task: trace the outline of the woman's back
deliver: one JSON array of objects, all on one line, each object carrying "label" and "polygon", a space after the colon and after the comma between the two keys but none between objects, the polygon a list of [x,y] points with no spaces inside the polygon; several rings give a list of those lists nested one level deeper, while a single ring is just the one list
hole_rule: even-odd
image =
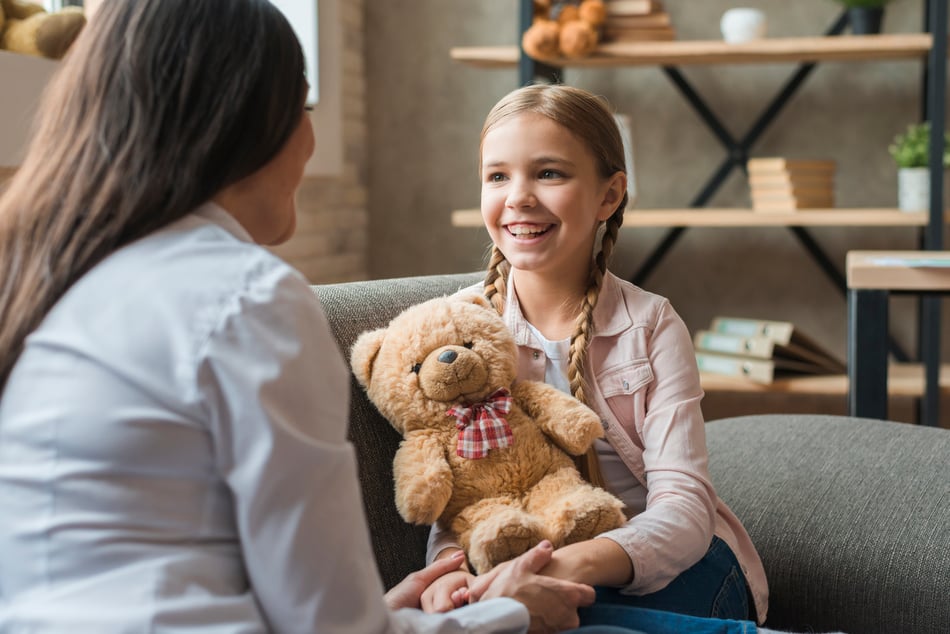
[{"label": "woman's back", "polygon": [[[5,388],[0,409],[0,503],[5,515],[0,527],[0,599],[17,611],[37,612],[37,618],[61,618],[104,625],[111,619],[142,632],[146,624],[161,623],[163,611],[216,610],[216,623],[233,611],[234,622],[261,623],[242,561],[230,491],[221,476],[220,446],[230,436],[208,399],[218,381],[205,358],[210,339],[218,336],[223,320],[240,312],[249,292],[270,286],[266,278],[288,276],[290,269],[259,247],[234,238],[220,225],[192,215],[112,255],[74,285],[29,338]],[[79,611],[47,609],[54,600],[57,606],[73,606]],[[267,367],[248,367],[249,380]],[[230,221],[212,208],[220,223]]]}]

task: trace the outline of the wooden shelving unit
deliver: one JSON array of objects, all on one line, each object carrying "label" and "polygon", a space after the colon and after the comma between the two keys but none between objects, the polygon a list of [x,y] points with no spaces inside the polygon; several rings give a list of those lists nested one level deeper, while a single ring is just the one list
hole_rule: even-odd
[{"label": "wooden shelving unit", "polygon": [[[896,209],[878,208],[851,208],[815,209],[793,212],[758,212],[736,208],[664,209],[638,210],[634,208],[625,213],[623,227],[860,227],[925,227],[928,222],[927,212],[903,212]],[[482,221],[479,209],[454,210],[450,220],[455,227],[482,227]]]},{"label": "wooden shelving unit", "polygon": [[[624,227],[668,228],[668,232],[631,280],[639,284],[673,245],[682,231],[697,227],[784,227],[791,231],[838,286],[844,287],[844,278],[807,232],[812,227],[871,227],[915,229],[926,249],[941,249],[943,228],[948,216],[934,197],[927,212],[907,213],[891,208],[821,209],[782,213],[755,212],[749,209],[704,207],[730,169],[744,165],[749,149],[818,62],[909,60],[924,63],[926,107],[935,129],[943,128],[945,85],[936,79],[946,73],[946,26],[932,32],[854,36],[842,34],[848,25],[844,12],[822,37],[764,38],[736,45],[717,40],[604,43],[589,58],[533,60],[521,54],[520,46],[452,47],[450,57],[462,65],[486,69],[518,69],[521,84],[539,77],[559,81],[563,68],[660,67],[730,151],[726,160],[686,209],[629,209],[624,218]],[[794,63],[799,66],[753,128],[741,139],[732,139],[678,70],[682,66],[729,64],[765,64]],[[847,376],[841,376],[781,379],[769,385],[713,376],[703,376],[703,388],[708,391],[776,392],[847,395]],[[889,393],[917,397],[925,395],[924,418],[929,410],[936,411],[931,393],[925,394],[924,372],[920,365],[902,364],[890,368]],[[939,343],[939,308],[932,305],[922,312],[928,324],[921,326],[921,340]],[[457,227],[481,227],[482,223],[478,209],[453,210],[450,222]],[[925,0],[924,5],[929,24],[945,24],[946,0]],[[531,0],[519,0],[521,30],[532,24]],[[950,366],[941,369],[939,391],[950,390]],[[940,143],[940,132],[932,132],[931,143]],[[938,174],[939,166],[931,165],[932,174]]]},{"label": "wooden shelving unit", "polygon": [[[857,36],[770,38],[738,44],[731,44],[717,40],[604,43],[591,56],[578,59],[556,58],[543,60],[550,65],[565,68],[651,66],[670,66],[793,62],[894,60],[925,58],[932,46],[932,36],[924,33]],[[516,46],[496,46],[492,47],[456,47],[449,50],[451,58],[460,63],[481,68],[512,68],[518,66],[521,50]]]}]

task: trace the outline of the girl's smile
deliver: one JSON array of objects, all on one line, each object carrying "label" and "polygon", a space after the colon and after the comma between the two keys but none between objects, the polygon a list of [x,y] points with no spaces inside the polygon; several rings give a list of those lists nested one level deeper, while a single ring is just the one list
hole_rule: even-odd
[{"label": "girl's smile", "polygon": [[523,223],[512,223],[504,226],[508,232],[517,239],[526,240],[536,238],[546,234],[555,225],[551,224],[542,225]]}]

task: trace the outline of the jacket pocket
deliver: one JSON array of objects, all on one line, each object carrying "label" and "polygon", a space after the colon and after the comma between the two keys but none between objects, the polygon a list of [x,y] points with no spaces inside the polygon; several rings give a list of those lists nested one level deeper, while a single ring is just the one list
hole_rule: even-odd
[{"label": "jacket pocket", "polygon": [[[608,368],[596,377],[597,383],[615,419],[629,429],[632,424],[638,431],[642,429],[646,408],[646,394],[648,386],[654,382],[652,367],[647,359],[639,359],[622,365]],[[636,444],[640,445],[639,438],[632,438]]]}]

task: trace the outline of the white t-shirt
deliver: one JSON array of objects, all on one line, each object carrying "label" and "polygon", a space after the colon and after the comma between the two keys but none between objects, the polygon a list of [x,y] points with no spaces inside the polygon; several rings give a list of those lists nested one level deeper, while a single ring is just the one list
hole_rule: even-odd
[{"label": "white t-shirt", "polygon": [[444,615],[386,610],[362,506],[353,447],[345,440],[350,376],[317,300],[302,275],[258,245],[226,211],[211,204],[110,256],[71,287],[27,341],[0,400],[0,632],[123,632],[292,632],[328,634],[390,632],[523,632],[528,625],[527,609],[511,599],[495,599]]},{"label": "white t-shirt", "polygon": [[[646,508],[647,491],[631,472],[610,444],[602,439],[595,439],[594,444],[604,481],[611,492],[623,501],[629,512],[640,512]],[[571,394],[568,370],[570,338],[556,341],[548,340],[537,328],[526,322],[532,334],[545,353],[546,358],[544,382],[566,393]]]}]

